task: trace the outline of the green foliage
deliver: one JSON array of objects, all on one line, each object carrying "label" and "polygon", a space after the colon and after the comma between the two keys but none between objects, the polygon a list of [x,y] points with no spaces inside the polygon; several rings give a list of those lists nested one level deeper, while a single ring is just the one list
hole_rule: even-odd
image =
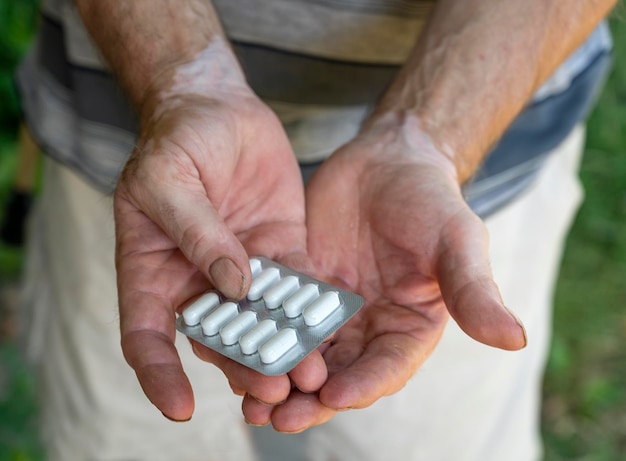
[{"label": "green foliage", "polygon": [[30,373],[19,358],[19,354],[14,346],[7,344],[0,344],[0,461],[38,461],[43,459],[36,426],[37,422],[33,416],[36,412],[36,402],[34,398],[34,383]]},{"label": "green foliage", "polygon": [[[12,182],[12,176],[15,169],[16,153],[15,141],[20,112],[19,102],[13,79],[16,66],[25,52],[32,37],[36,22],[38,0],[0,0],[0,199],[4,198]],[[22,361],[14,345],[2,342],[0,346],[0,461],[39,461],[44,458],[40,447],[37,428],[37,409],[33,377]],[[0,245],[0,285],[17,276],[22,260],[22,251]],[[0,311],[0,321],[4,312]]]},{"label": "green foliage", "polygon": [[19,107],[18,98],[14,87],[13,72],[19,60],[24,53],[32,37],[32,33],[36,24],[36,15],[38,0],[0,0],[0,126],[0,130],[6,132],[14,131],[19,115]]},{"label": "green foliage", "polygon": [[[32,39],[36,25],[38,0],[0,0],[0,204],[4,203],[5,198],[12,183],[16,160],[16,147],[15,140],[20,117],[20,109],[18,96],[14,83],[14,75],[15,69]],[[22,255],[18,249],[4,247],[0,243],[0,277],[10,276],[15,277],[19,270]],[[3,212],[0,208],[0,218]]]},{"label": "green foliage", "polygon": [[547,461],[604,461],[623,460],[626,452],[626,333],[626,312],[623,307],[626,295],[626,23],[620,16],[610,20],[615,44],[615,62],[609,81],[588,124],[587,147],[581,173],[586,192],[586,198],[569,237],[556,294],[554,320],[554,336],[544,386],[544,406],[543,419]]}]

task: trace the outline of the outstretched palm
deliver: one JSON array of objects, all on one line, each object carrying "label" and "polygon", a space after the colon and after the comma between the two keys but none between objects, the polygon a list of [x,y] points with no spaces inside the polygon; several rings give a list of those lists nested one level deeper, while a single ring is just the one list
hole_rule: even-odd
[{"label": "outstretched palm", "polygon": [[[176,100],[151,121],[142,134],[143,140],[126,167],[115,196],[116,235],[117,241],[116,257],[123,351],[127,360],[134,369],[147,396],[164,414],[174,419],[189,419],[193,410],[192,392],[174,347],[174,311],[188,299],[214,285],[229,297],[238,298],[246,293],[251,277],[246,254],[261,254],[295,265],[306,265],[306,238],[303,189],[298,169],[286,137],[274,115],[251,94],[230,94],[223,99],[199,97]],[[292,387],[288,376],[268,378],[255,374],[199,345],[193,345],[197,354],[221,367],[237,392],[247,392],[267,402],[283,401]],[[313,386],[301,378],[302,386],[318,387],[326,377],[325,368],[318,353],[318,374],[313,373]]]},{"label": "outstretched palm", "polygon": [[[323,164],[307,188],[307,218],[309,253],[323,276],[365,296],[366,305],[352,320],[338,331],[323,353],[330,375],[315,400],[309,395],[293,395],[289,401],[272,412],[272,421],[277,428],[288,431],[297,430],[329,419],[335,410],[368,406],[381,397],[398,391],[422,364],[436,346],[450,314],[469,335],[484,343],[506,349],[519,349],[525,345],[524,333],[518,322],[504,307],[489,268],[486,231],[481,221],[472,213],[463,200],[448,161],[425,142],[422,152],[416,152],[400,140],[385,143],[363,136],[344,147]],[[305,416],[294,418],[293,411],[297,406],[306,408]]]}]

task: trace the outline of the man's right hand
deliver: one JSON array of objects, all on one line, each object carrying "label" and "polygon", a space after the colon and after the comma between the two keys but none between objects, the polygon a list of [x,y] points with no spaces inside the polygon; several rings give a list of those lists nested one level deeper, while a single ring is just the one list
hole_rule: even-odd
[{"label": "man's right hand", "polygon": [[[193,395],[175,348],[175,311],[188,300],[212,286],[231,298],[244,297],[251,279],[247,254],[264,255],[303,272],[309,270],[306,248],[303,187],[299,171],[285,133],[275,115],[251,91],[221,27],[220,22],[210,0],[109,0],[75,0],[76,7],[95,43],[139,115],[142,126],[138,144],[123,173],[115,194],[116,252],[119,303],[123,353],[134,369],[147,396],[166,416],[180,421],[190,418],[193,411]],[[267,378],[194,343],[195,354],[223,369],[234,391],[273,405],[286,399],[293,385],[303,391],[317,391],[326,379],[326,366],[317,352],[286,376]]]},{"label": "man's right hand", "polygon": [[[172,89],[158,95],[147,117],[145,112],[140,140],[122,175],[115,194],[116,260],[123,351],[128,362],[134,369],[146,395],[167,417],[177,420],[189,419],[193,411],[193,395],[174,346],[176,309],[193,297],[210,288],[216,288],[228,297],[238,299],[246,295],[251,277],[247,254],[265,255],[300,270],[307,270],[303,188],[298,167],[286,136],[277,118],[243,83],[222,81],[218,87],[203,92],[174,76]],[[326,368],[319,353],[314,353],[288,376],[265,377],[194,343],[194,350],[198,356],[217,365],[224,371],[234,391],[269,404],[276,404],[286,399],[293,383],[303,391],[316,391],[326,379]]]}]

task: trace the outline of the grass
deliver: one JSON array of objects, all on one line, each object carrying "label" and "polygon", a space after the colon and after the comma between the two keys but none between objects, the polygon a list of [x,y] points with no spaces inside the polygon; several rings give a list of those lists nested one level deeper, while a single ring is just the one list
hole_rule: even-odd
[{"label": "grass", "polygon": [[[0,461],[41,461],[43,457],[38,438],[36,423],[37,409],[33,377],[22,359],[16,345],[8,339],[0,337]],[[11,136],[0,136],[0,200],[5,198],[10,187],[15,164],[15,138]],[[0,289],[6,284],[14,283],[18,278],[23,255],[21,250],[0,243]],[[0,218],[3,210],[0,206]],[[4,316],[0,315],[0,322]]]},{"label": "grass", "polygon": [[[626,457],[626,311],[623,307],[626,294],[626,20],[614,17],[611,22],[616,44],[615,66],[610,79],[589,122],[587,146],[581,174],[587,193],[586,199],[570,234],[555,297],[554,334],[544,385],[543,433],[545,444],[545,461],[619,461]],[[0,346],[0,461],[38,461],[42,459],[35,428],[36,414],[33,379],[20,357],[14,344],[4,341]],[[0,77],[0,100],[9,101],[12,118],[4,115],[0,119],[0,205],[8,190],[15,164],[15,139],[13,132],[15,117],[14,96],[5,72]],[[10,60],[14,61],[21,50],[28,34],[28,11],[17,7],[8,8],[9,3],[0,0],[0,17],[26,18],[26,25],[14,25],[17,51],[8,55],[0,42],[0,71],[10,69]],[[0,284],[18,276],[22,257],[21,251],[0,245]]]},{"label": "grass", "polygon": [[[40,461],[44,459],[38,437],[37,424],[37,406],[35,396],[34,379],[13,342],[0,337],[0,461]],[[2,205],[11,186],[16,160],[15,149],[19,110],[19,105],[12,79],[12,70],[26,49],[36,22],[36,6],[39,0],[0,0],[0,72],[0,218],[3,211]],[[0,289],[4,284],[14,282],[18,277],[23,255],[19,249],[8,247],[0,243]]]},{"label": "grass", "polygon": [[3,343],[0,347],[0,461],[39,461],[44,459],[38,438],[37,423],[36,417],[37,411],[33,378],[22,361],[15,345],[8,343]]},{"label": "grass", "polygon": [[623,19],[615,17],[611,22],[616,48],[616,58],[610,79],[589,122],[587,145],[581,175],[586,191],[586,198],[569,237],[555,296],[554,337],[544,384],[543,428],[546,445],[546,461],[614,461],[626,459],[626,312],[623,308],[626,297],[626,48],[626,24]]}]

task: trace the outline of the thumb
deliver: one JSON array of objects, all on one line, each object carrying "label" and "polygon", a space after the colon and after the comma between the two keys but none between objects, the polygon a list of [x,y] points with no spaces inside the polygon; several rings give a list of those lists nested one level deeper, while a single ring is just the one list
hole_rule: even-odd
[{"label": "thumb", "polygon": [[251,279],[251,274],[247,254],[242,245],[207,199],[198,200],[170,197],[169,212],[166,217],[157,216],[156,222],[176,243],[188,260],[204,273],[213,286],[225,296],[232,299],[240,299],[247,293]]},{"label": "thumb", "polygon": [[527,342],[526,332],[523,325],[517,316],[504,305],[498,288],[493,278],[489,262],[487,230],[481,220],[468,210],[466,215],[462,218],[464,225],[456,227],[452,225],[441,243],[438,258],[437,274],[442,295],[450,314],[464,332],[481,343],[507,350],[517,350],[525,347]]},{"label": "thumb", "polygon": [[124,202],[131,203],[150,218],[174,243],[180,249],[187,259],[201,271],[218,291],[228,298],[241,299],[250,287],[251,274],[247,254],[243,246],[221,217],[208,198],[205,190],[199,182],[197,186],[172,187],[162,184],[157,187],[143,186],[134,181],[131,188],[121,183],[116,192],[116,201],[120,207]]}]

